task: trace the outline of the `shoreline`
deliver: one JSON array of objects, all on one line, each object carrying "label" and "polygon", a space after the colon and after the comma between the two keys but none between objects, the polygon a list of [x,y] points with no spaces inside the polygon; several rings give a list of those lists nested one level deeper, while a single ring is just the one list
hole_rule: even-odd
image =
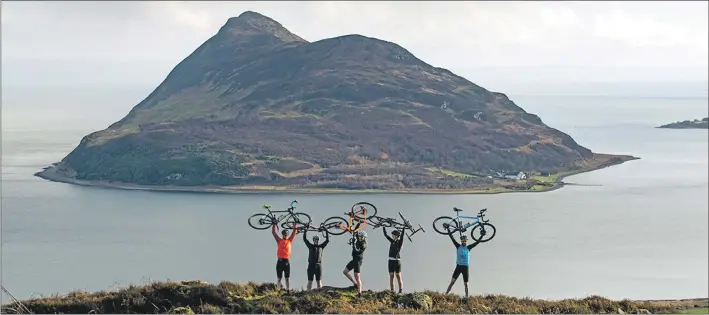
[{"label": "shoreline", "polygon": [[[384,190],[357,190],[314,188],[289,188],[282,186],[157,186],[110,182],[106,181],[97,181],[79,180],[65,176],[56,170],[56,163],[33,175],[49,181],[96,188],[164,192],[214,193],[221,194],[344,194],[402,194],[425,195],[488,195],[512,193],[538,193],[554,191],[568,185],[562,180],[571,176],[594,171],[636,160],[641,158],[628,155],[620,155],[600,154],[596,153],[594,157],[607,159],[603,163],[585,168],[559,173],[554,181],[549,185],[537,190],[517,190],[507,189],[502,186],[477,189],[444,190],[430,189]],[[613,162],[613,158],[619,159]],[[501,191],[496,189],[506,189]]]}]

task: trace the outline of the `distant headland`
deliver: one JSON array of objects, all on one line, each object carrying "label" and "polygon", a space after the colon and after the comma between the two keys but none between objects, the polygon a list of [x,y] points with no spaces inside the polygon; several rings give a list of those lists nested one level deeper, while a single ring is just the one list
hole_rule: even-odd
[{"label": "distant headland", "polygon": [[688,120],[671,123],[660,126],[656,128],[677,129],[709,129],[709,118],[704,118],[702,119]]}]

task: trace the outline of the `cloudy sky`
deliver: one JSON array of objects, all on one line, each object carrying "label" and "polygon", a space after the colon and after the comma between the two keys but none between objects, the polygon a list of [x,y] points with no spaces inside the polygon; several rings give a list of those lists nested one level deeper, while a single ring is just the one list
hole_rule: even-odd
[{"label": "cloudy sky", "polygon": [[310,41],[355,33],[395,42],[430,64],[450,69],[476,83],[494,90],[512,89],[531,84],[582,82],[685,82],[708,81],[708,2],[339,2],[63,2],[2,2],[2,61],[3,85],[143,85],[155,87],[176,64],[217,31],[229,17],[236,16],[246,10],[256,11],[278,21],[291,31]]}]

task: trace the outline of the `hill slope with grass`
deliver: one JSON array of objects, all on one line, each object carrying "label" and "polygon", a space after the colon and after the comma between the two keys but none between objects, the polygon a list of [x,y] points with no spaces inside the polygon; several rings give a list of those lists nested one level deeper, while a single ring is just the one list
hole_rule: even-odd
[{"label": "hill slope with grass", "polygon": [[325,287],[319,290],[307,291],[279,292],[273,284],[238,284],[227,282],[214,285],[199,281],[159,282],[141,286],[133,286],[116,291],[91,293],[75,292],[62,297],[39,298],[3,305],[2,313],[17,313],[22,310],[34,313],[119,314],[130,313],[188,313],[214,314],[223,313],[282,314],[291,313],[320,314],[391,313],[411,314],[417,313],[456,314],[472,313],[521,314],[596,314],[629,313],[667,313],[690,312],[700,307],[706,307],[707,299],[676,301],[614,301],[596,296],[579,299],[569,299],[557,301],[550,301],[492,295],[466,298],[455,295],[446,295],[430,291],[404,294],[395,294],[387,291],[381,292],[364,291],[360,296],[352,289]]},{"label": "hill slope with grass", "polygon": [[[123,118],[105,129],[85,136],[76,148],[61,161],[36,175],[47,179],[84,184],[137,185],[148,187],[229,187],[235,189],[272,189],[282,187],[309,189],[382,190],[464,189],[500,186],[488,175],[508,171],[571,171],[624,162],[632,157],[596,154],[575,142],[570,136],[543,123],[539,117],[522,109],[504,94],[487,90],[447,70],[429,65],[395,43],[359,35],[347,35],[311,42],[292,33],[276,21],[254,12],[246,12],[237,17],[230,18],[220,30],[175,67],[158,87]],[[451,176],[473,173],[483,176]]]}]

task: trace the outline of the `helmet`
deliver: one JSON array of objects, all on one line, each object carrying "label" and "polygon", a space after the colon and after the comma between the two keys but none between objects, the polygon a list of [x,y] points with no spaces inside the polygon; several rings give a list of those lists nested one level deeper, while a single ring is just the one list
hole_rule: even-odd
[{"label": "helmet", "polygon": [[401,233],[397,230],[394,230],[392,233],[392,235],[397,236],[401,235],[399,234]]},{"label": "helmet", "polygon": [[364,239],[368,236],[367,235],[365,231],[358,231],[356,234],[358,238],[360,238]]},{"label": "helmet", "polygon": [[316,235],[312,237],[313,241],[318,242],[319,240],[319,236]]},{"label": "helmet", "polygon": [[468,237],[465,235],[463,235],[460,237],[461,241],[467,241]]}]

